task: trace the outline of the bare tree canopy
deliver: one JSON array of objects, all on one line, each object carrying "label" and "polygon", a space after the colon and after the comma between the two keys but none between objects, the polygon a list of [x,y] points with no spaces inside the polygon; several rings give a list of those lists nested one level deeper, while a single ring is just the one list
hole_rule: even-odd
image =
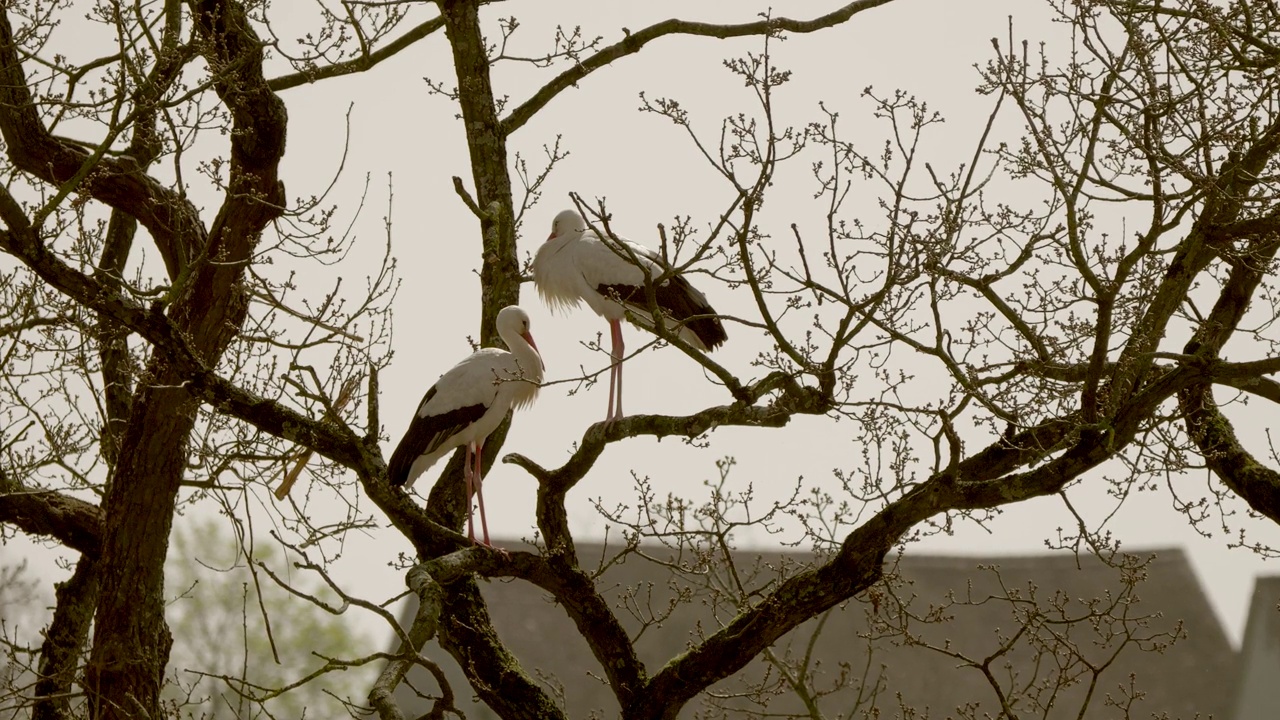
[{"label": "bare tree canopy", "polygon": [[[781,61],[815,33],[842,32],[905,0],[866,0],[731,20],[664,19],[597,37],[565,20],[549,42],[517,34],[525,4],[456,0],[296,4],[201,0],[130,3],[12,0],[0,12],[0,163],[0,541],[23,534],[64,548],[75,560],[38,647],[5,638],[8,655],[30,672],[1,675],[0,699],[39,718],[130,718],[198,714],[199,699],[164,694],[195,637],[172,634],[165,607],[183,589],[165,585],[171,535],[190,513],[216,514],[235,531],[245,615],[255,612],[285,677],[189,668],[259,710],[350,668],[378,669],[367,697],[339,699],[350,713],[405,718],[392,693],[415,663],[436,670],[431,712],[443,717],[458,693],[473,693],[503,718],[564,718],[565,709],[497,634],[477,581],[508,578],[550,594],[584,639],[625,719],[669,718],[797,628],[858,596],[888,610],[879,630],[909,638],[917,618],[886,581],[886,559],[920,535],[989,516],[1091,482],[1121,501],[1142,490],[1162,489],[1195,529],[1239,531],[1280,522],[1280,458],[1250,419],[1280,403],[1280,301],[1274,272],[1280,241],[1279,9],[1270,0],[1043,0],[1064,33],[1044,44],[1012,22],[978,59],[934,53],[937,62],[977,64],[972,76],[985,119],[975,134],[944,136],[963,160],[936,159],[927,152],[945,117],[909,92],[866,88],[853,132],[849,79],[821,88],[832,104],[786,108],[780,87],[825,81],[792,74]],[[584,429],[572,446],[502,455],[508,420],[483,445],[483,463],[536,481],[536,549],[503,551],[467,542],[462,450],[411,495],[388,483],[383,440],[404,420],[380,415],[378,374],[389,366],[401,231],[393,226],[389,183],[384,237],[350,232],[373,184],[361,196],[287,189],[286,137],[320,120],[285,104],[291,94],[356,75],[373,84],[408,56],[437,62],[387,93],[431,93],[461,138],[432,129],[395,142],[429,163],[433,144],[465,142],[471,175],[449,180],[475,223],[465,242],[480,276],[457,287],[479,300],[478,345],[497,345],[496,314],[507,305],[536,306],[528,263],[558,210],[573,205],[602,239],[624,235],[603,188],[586,179],[554,207],[538,201],[566,152],[550,139],[538,164],[508,149],[573,89],[593,102],[596,80],[673,39],[739,39],[751,48],[723,65],[751,105],[709,125],[674,98],[641,95],[640,113],[664,123],[631,143],[669,143],[709,171],[704,216],[665,223],[643,241],[664,263],[645,265],[645,292],[631,296],[631,357],[656,346],[680,360],[719,399],[686,415],[639,414],[600,424],[595,403],[563,422]],[[855,457],[822,484],[798,479],[791,499],[757,505],[752,470],[723,459],[701,502],[659,496],[639,477],[633,504],[596,509],[624,537],[603,561],[580,559],[565,502],[611,446],[673,436],[697,445],[738,427],[764,445],[800,421],[852,440]],[[732,608],[661,666],[641,662],[635,641],[672,608],[616,604],[600,585],[608,565],[650,555],[654,542],[693,562],[671,561],[671,576],[720,578],[671,602]],[[411,626],[332,571],[349,539],[388,524],[415,553],[399,563],[422,604]],[[1045,599],[1026,626],[1121,618],[1118,646],[1157,651],[1179,634],[1137,632],[1122,608],[1142,571],[1105,528],[1081,518],[1055,544],[1098,557],[1122,572],[1115,600],[1077,616]],[[402,647],[278,648],[272,625],[286,620],[261,588],[288,591],[298,614],[342,624],[358,613],[386,622]],[[659,305],[660,287],[687,279],[713,297],[729,343],[714,355],[689,344]],[[737,574],[731,553],[738,531],[797,526],[814,563]],[[1007,716],[1047,713],[1054,692],[1017,698],[993,675],[989,700]],[[589,386],[611,368],[600,343],[600,366],[552,373],[543,395]],[[436,641],[465,672],[471,688],[451,687],[419,649]],[[494,80],[512,67],[524,78],[510,96]],[[1047,657],[1084,657],[1076,645],[1051,645]],[[1193,472],[1209,480],[1193,491],[1177,480]],[[809,204],[783,203],[801,183]],[[182,543],[191,564],[212,557]],[[1251,517],[1227,520],[1243,500]]]}]

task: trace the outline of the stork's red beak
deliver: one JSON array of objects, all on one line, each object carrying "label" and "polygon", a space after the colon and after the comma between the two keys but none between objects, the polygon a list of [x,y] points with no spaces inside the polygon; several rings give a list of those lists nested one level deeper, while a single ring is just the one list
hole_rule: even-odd
[{"label": "stork's red beak", "polygon": [[542,365],[542,368],[545,372],[545,361],[542,360],[541,354],[532,336],[529,332],[526,332],[521,335],[524,340],[529,343],[530,346],[538,352],[540,364]]}]

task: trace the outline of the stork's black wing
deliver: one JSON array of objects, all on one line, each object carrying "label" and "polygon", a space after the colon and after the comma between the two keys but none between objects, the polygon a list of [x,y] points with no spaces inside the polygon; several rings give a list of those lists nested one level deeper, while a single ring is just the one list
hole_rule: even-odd
[{"label": "stork's black wing", "polygon": [[437,393],[438,384],[429,389],[418,407],[408,429],[393,452],[388,467],[389,484],[397,487],[411,485],[414,478],[410,477],[412,466],[420,457],[438,452],[445,447],[449,440],[480,419],[486,413],[487,405],[476,404],[451,409],[440,413],[423,415],[422,411]]}]

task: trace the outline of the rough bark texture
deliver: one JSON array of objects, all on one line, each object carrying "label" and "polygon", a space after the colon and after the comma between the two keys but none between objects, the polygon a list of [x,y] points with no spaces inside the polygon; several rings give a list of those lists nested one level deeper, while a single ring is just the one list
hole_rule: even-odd
[{"label": "rough bark texture", "polygon": [[458,86],[458,99],[462,114],[470,157],[482,238],[481,289],[482,308],[481,337],[484,345],[497,341],[496,314],[505,306],[518,303],[520,296],[520,275],[516,252],[513,201],[505,134],[501,131],[492,84],[485,39],[481,31],[478,0],[460,0],[440,3],[446,34],[451,47]]},{"label": "rough bark texture", "polygon": [[186,441],[194,422],[197,401],[180,387],[181,378],[153,362],[141,384],[121,447],[121,455],[103,504],[104,514],[114,520],[104,524],[101,560],[101,591],[95,618],[92,653],[87,671],[87,682],[94,718],[159,717],[159,695],[172,641],[164,616],[164,566],[178,488],[186,467]]},{"label": "rough bark texture", "polygon": [[39,677],[34,688],[35,702],[32,713],[32,720],[62,720],[70,717],[73,684],[92,620],[99,590],[98,562],[94,556],[85,553],[77,563],[71,578],[57,586],[55,597],[56,602],[54,614],[45,632],[45,640],[40,649]]},{"label": "rough bark texture", "polygon": [[103,520],[100,508],[85,501],[58,493],[45,491],[31,491],[15,484],[5,484],[0,495],[0,522],[11,523],[29,534],[50,537],[77,551],[96,556],[100,550]]}]

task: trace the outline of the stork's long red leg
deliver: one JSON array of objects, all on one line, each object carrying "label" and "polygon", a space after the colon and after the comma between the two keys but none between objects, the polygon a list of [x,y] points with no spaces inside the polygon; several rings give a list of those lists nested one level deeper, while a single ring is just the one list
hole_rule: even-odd
[{"label": "stork's long red leg", "polygon": [[474,447],[472,443],[468,443],[466,447],[466,456],[464,468],[464,475],[466,487],[466,495],[465,500],[467,511],[467,521],[468,537],[474,544],[475,540],[473,523],[472,502],[472,497],[473,493],[476,489],[473,484],[472,467],[472,456],[474,452]]},{"label": "stork's long red leg", "polygon": [[614,413],[614,420],[620,420],[623,416],[622,404],[623,384],[623,360],[625,356],[625,347],[622,328],[620,323],[615,323],[616,343],[616,349],[615,371],[617,375],[617,386],[616,409]]},{"label": "stork's long red leg", "polygon": [[487,521],[483,496],[483,476],[482,472],[483,446],[483,441],[476,444],[475,454],[475,466],[474,471],[476,494],[479,506],[484,543],[487,546],[491,546],[487,525]]},{"label": "stork's long red leg", "polygon": [[622,417],[622,362],[624,355],[624,343],[620,321],[610,320],[611,336],[611,356],[612,362],[610,370],[610,388],[608,402],[608,410],[605,422],[612,422]]},{"label": "stork's long red leg", "polygon": [[610,381],[605,422],[609,423],[613,421],[613,416],[614,400],[616,388],[616,377],[615,373],[617,361],[617,336],[615,330],[616,325],[613,321],[609,321],[610,325],[611,341],[611,354],[610,352],[611,364],[609,369],[610,375]]}]

